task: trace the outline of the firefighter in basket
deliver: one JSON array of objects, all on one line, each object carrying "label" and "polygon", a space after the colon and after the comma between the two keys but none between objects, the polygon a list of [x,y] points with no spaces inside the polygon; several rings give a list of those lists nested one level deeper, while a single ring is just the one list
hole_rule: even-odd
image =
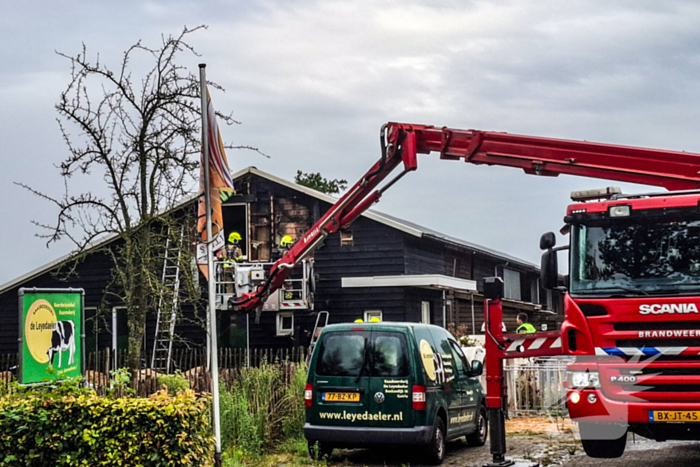
[{"label": "firefighter in basket", "polygon": [[242,238],[240,234],[236,231],[229,233],[227,245],[217,253],[217,259],[222,262],[220,266],[221,278],[221,282],[225,284],[226,293],[234,293],[234,280],[236,263],[242,259],[242,251],[239,245]]}]

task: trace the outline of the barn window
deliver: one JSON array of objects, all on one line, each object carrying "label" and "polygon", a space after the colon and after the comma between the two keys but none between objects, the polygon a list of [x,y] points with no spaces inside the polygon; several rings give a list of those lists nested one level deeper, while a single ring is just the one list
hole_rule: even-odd
[{"label": "barn window", "polygon": [[340,245],[343,246],[353,246],[354,244],[353,234],[352,231],[345,230],[341,230],[340,233]]},{"label": "barn window", "polygon": [[382,321],[382,311],[380,310],[366,310],[364,313],[364,321],[367,322],[371,322],[374,317],[380,321]]},{"label": "barn window", "polygon": [[292,335],[294,330],[294,317],[293,312],[278,312],[276,316],[276,336],[283,336]]},{"label": "barn window", "polygon": [[509,269],[504,268],[503,271],[504,287],[505,291],[504,292],[505,298],[515,300],[521,300],[520,272]]}]

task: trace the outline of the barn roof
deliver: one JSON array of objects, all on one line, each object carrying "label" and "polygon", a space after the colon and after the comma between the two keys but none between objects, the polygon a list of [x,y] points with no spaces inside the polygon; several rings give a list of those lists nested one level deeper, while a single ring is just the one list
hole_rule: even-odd
[{"label": "barn roof", "polygon": [[[426,238],[458,247],[464,248],[483,253],[514,265],[530,270],[538,269],[537,265],[492,249],[487,248],[464,240],[449,236],[411,222],[374,210],[368,210],[362,216],[403,232],[418,238]],[[303,193],[311,197],[333,204],[338,200],[331,196],[260,170],[255,167],[248,167],[233,174],[232,178],[236,180],[248,175],[254,175]],[[7,291],[49,271],[55,267],[69,260],[75,253],[69,253],[0,285],[0,295]],[[119,234],[111,234],[103,237],[92,244],[87,250],[93,250],[104,246],[119,238]],[[196,201],[198,195],[194,194],[183,199],[168,210],[172,211],[180,209]]]}]

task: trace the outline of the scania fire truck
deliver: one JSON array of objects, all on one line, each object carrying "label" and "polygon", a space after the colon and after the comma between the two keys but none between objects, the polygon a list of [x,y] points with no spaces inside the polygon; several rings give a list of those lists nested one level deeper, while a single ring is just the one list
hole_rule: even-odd
[{"label": "scania fire truck", "polygon": [[[545,176],[564,174],[658,186],[670,191],[660,193],[624,194],[613,188],[572,193],[575,203],[568,207],[562,232],[569,235],[569,245],[557,248],[553,232],[542,235],[542,282],[545,287],[565,289],[565,319],[560,331],[520,335],[501,334],[500,296],[487,280],[489,305],[485,307],[487,339],[487,399],[491,428],[491,448],[495,465],[506,465],[502,404],[504,391],[502,360],[508,358],[569,354],[577,358],[568,367],[567,405],[572,419],[579,422],[585,452],[592,457],[619,457],[624,451],[628,431],[656,440],[679,439],[700,439],[700,183],[700,155],[696,154],[469,130],[459,130],[421,125],[390,123],[381,128],[381,159],[276,263],[254,285],[255,291],[233,299],[229,305],[241,311],[260,310],[266,298],[283,284],[291,268],[310,255],[326,236],[343,228],[379,200],[384,191],[408,172],[417,169],[417,153],[439,152],[441,159],[520,168],[529,174]],[[569,249],[569,273],[564,284],[559,281],[557,251]],[[374,189],[400,164],[404,170],[382,188]]]}]

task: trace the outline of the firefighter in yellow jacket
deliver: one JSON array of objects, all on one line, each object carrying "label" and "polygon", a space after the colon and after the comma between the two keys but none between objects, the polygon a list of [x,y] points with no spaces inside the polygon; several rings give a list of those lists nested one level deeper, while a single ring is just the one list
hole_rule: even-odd
[{"label": "firefighter in yellow jacket", "polygon": [[229,233],[228,242],[217,254],[218,259],[223,262],[222,267],[222,282],[225,283],[226,293],[234,293],[234,285],[235,263],[242,259],[242,251],[239,244],[242,239],[241,235],[236,231]]}]

